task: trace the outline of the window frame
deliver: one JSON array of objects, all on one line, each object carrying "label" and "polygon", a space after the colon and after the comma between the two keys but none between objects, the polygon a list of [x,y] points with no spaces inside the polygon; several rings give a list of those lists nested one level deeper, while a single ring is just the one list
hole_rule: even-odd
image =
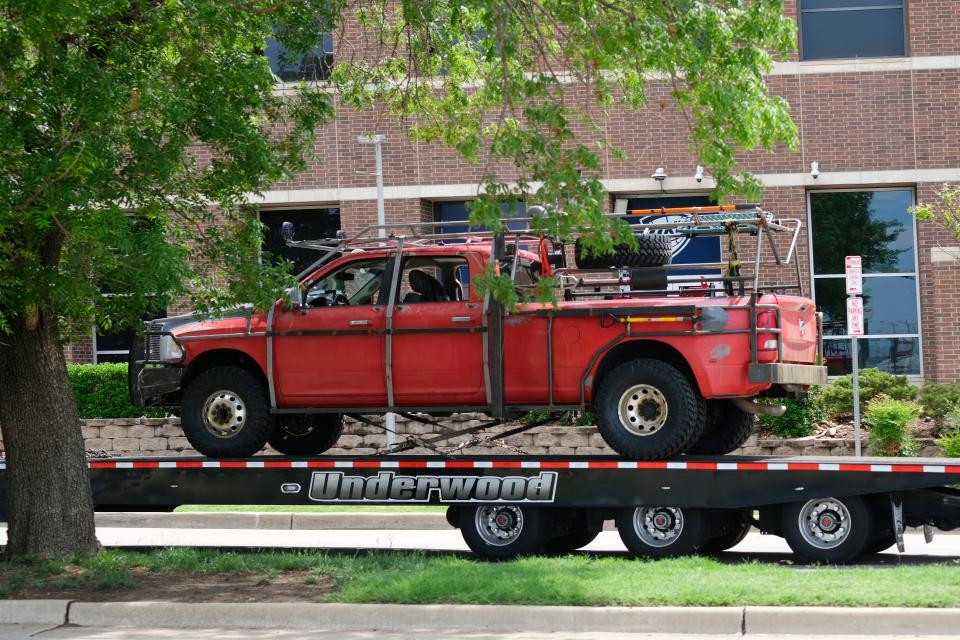
[{"label": "window frame", "polygon": [[389,299],[391,264],[392,258],[387,256],[371,257],[360,254],[353,259],[337,265],[331,265],[331,269],[311,283],[309,287],[304,291],[304,300],[306,300],[309,293],[321,282],[343,270],[355,267],[358,263],[367,262],[383,262],[384,268],[382,276],[381,287],[377,293],[376,300],[368,304],[346,305],[335,305],[331,307],[321,306],[307,306],[310,310],[342,307],[347,308],[386,306]]},{"label": "window frame", "polygon": [[[878,60],[888,58],[899,58],[910,57],[909,24],[908,0],[860,0],[865,4],[854,7],[815,9],[802,9],[803,0],[798,0],[796,9],[797,39],[797,54],[800,62],[819,63],[827,63],[839,60]],[[806,59],[804,51],[803,22],[802,18],[804,13],[820,13],[860,11],[870,9],[893,9],[898,8],[892,4],[898,2],[903,18],[903,55],[838,57]]]},{"label": "window frame", "polygon": [[[920,250],[917,222],[915,216],[910,216],[911,220],[914,259],[912,272],[863,273],[864,280],[871,278],[896,277],[913,277],[916,295],[917,332],[897,334],[866,334],[858,337],[859,340],[876,339],[912,338],[917,340],[919,363],[919,374],[904,374],[910,379],[916,381],[922,380],[924,375],[924,363],[923,328],[921,308],[920,266],[919,262]],[[810,189],[806,190],[807,211],[808,273],[810,281],[811,298],[816,302],[816,280],[843,279],[844,274],[815,274],[812,204],[813,195],[824,193],[849,193],[899,191],[910,191],[912,205],[916,204],[916,185],[823,189]],[[823,341],[851,341],[852,337],[845,332],[843,335],[823,336]],[[829,376],[834,379],[839,376]]]}]

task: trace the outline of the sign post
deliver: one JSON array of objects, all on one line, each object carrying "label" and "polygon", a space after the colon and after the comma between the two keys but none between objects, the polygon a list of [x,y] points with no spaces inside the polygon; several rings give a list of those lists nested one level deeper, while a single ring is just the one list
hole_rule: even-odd
[{"label": "sign post", "polygon": [[864,335],[864,312],[862,294],[862,263],[861,256],[846,256],[845,261],[846,289],[847,297],[847,327],[851,340],[851,353],[853,396],[853,403],[855,434],[855,456],[861,456],[861,427],[859,381],[859,358],[858,337]]}]

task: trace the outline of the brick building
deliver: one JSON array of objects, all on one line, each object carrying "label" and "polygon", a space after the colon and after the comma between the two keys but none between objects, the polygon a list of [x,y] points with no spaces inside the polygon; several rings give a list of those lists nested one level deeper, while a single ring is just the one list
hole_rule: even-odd
[{"label": "brick building", "polygon": [[[743,153],[740,165],[758,175],[765,187],[762,205],[780,216],[804,221],[799,256],[807,286],[827,315],[827,349],[834,375],[849,368],[842,290],[843,255],[859,253],[865,257],[866,339],[861,341],[861,365],[940,381],[960,379],[960,324],[953,314],[960,301],[960,241],[931,224],[917,225],[906,209],[916,201],[932,201],[944,182],[960,182],[960,21],[960,2],[953,0],[785,0],[786,12],[800,24],[799,53],[777,64],[767,80],[771,91],[788,99],[801,136],[798,152]],[[319,132],[318,151],[323,161],[288,183],[277,184],[262,198],[261,220],[275,230],[283,220],[294,220],[306,235],[331,235],[338,227],[348,231],[376,222],[373,146],[357,144],[358,134],[383,134],[386,221],[463,219],[467,202],[476,195],[483,168],[463,162],[448,148],[410,143],[401,127],[391,119],[343,108],[335,121]],[[690,152],[681,115],[658,106],[669,97],[664,83],[650,82],[648,113],[616,110],[602,118],[606,134],[626,155],[625,159],[604,158],[604,181],[613,209],[705,202],[712,187],[709,172],[699,182],[694,175],[699,161]],[[339,42],[332,38],[311,59],[292,63],[273,47],[265,51],[279,76],[292,80],[309,65],[324,67],[336,59]],[[91,340],[69,347],[72,361],[100,361],[125,358],[123,339],[93,335]],[[668,176],[661,184],[649,176],[660,166]],[[276,236],[270,235],[267,248],[282,250]]]}]

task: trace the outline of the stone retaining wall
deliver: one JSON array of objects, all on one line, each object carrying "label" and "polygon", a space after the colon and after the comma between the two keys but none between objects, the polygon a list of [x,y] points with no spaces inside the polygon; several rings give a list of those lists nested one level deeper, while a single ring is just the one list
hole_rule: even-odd
[{"label": "stone retaining wall", "polygon": [[[178,418],[141,418],[137,419],[89,419],[81,421],[87,450],[100,451],[129,456],[196,455],[184,435]],[[542,426],[521,434],[509,436],[495,445],[469,446],[471,442],[490,436],[459,436],[444,444],[445,448],[461,446],[463,452],[478,455],[522,452],[535,455],[603,455],[612,453],[594,427],[572,427]],[[853,455],[854,443],[852,439],[828,438],[802,438],[798,439],[758,438],[755,434],[736,455],[805,455],[828,456]],[[377,427],[350,421],[336,448],[329,450],[330,454],[371,455],[386,444],[385,433]],[[439,428],[397,418],[398,441],[408,438],[429,438],[440,434]],[[452,429],[463,429],[479,425],[487,418],[483,414],[463,413],[444,420],[444,425]],[[933,439],[922,439],[920,455],[932,457],[941,455]],[[428,449],[418,447],[410,450],[410,454],[430,453]],[[502,432],[515,426],[500,426],[491,432]],[[866,450],[866,438],[862,446]]]}]

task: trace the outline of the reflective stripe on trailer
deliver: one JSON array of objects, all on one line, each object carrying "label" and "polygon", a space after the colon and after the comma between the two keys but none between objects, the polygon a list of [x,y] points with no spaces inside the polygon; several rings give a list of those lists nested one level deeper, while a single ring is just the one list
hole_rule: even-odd
[{"label": "reflective stripe on trailer", "polygon": [[[865,463],[746,462],[725,462],[677,461],[653,462],[613,460],[571,461],[553,460],[351,460],[263,460],[184,460],[180,461],[158,460],[97,460],[88,462],[90,469],[199,469],[203,468],[242,469],[348,468],[356,469],[499,469],[640,470],[657,469],[727,471],[814,471],[960,474],[960,464],[944,465],[885,463],[881,464]],[[7,465],[0,463],[0,469],[5,469]]]}]

